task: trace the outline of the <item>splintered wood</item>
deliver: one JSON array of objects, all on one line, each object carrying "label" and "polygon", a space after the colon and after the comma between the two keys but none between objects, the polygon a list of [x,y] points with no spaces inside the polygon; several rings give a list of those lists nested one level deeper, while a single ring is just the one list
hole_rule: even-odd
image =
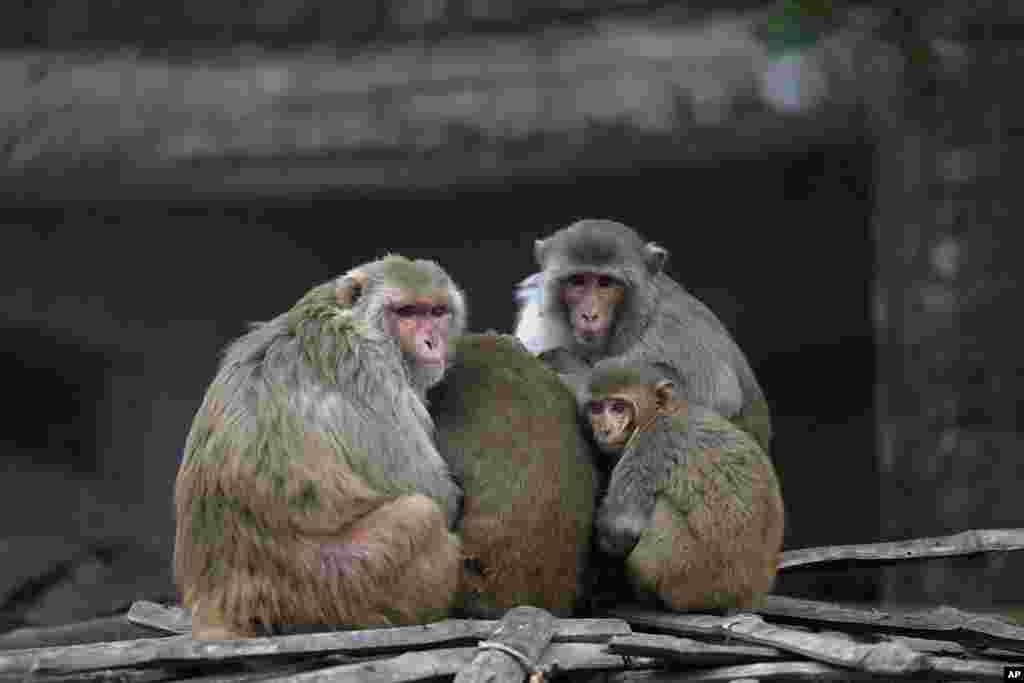
[{"label": "splintered wood", "polygon": [[[544,610],[524,605],[508,611],[501,620],[452,619],[420,626],[287,635],[226,641],[193,641],[188,611],[141,600],[133,605],[123,622],[167,634],[161,637],[112,642],[91,642],[84,630],[82,644],[0,651],[0,681],[158,683],[185,679],[199,683],[254,683],[258,681],[400,683],[442,678],[461,683],[537,683],[559,679],[574,683],[679,683],[691,681],[900,680],[1002,680],[1006,667],[1024,665],[1024,628],[1004,618],[941,606],[920,610],[886,610],[770,595],[754,610],[729,614],[681,613],[618,606],[595,618],[557,619]],[[883,562],[1024,548],[1024,529],[970,531],[950,536],[887,543],[797,550],[784,553],[780,568],[827,562]]]}]

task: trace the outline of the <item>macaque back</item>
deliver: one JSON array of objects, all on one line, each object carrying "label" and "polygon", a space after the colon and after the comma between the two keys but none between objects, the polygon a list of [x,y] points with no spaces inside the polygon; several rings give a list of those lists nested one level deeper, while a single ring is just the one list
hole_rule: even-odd
[{"label": "macaque back", "polygon": [[447,376],[431,395],[439,448],[464,488],[463,515],[459,530],[467,563],[461,589],[463,607],[470,613],[484,616],[518,605],[529,604],[567,616],[583,596],[595,501],[597,473],[587,441],[577,419],[575,399],[556,374],[529,353],[518,340],[508,335],[481,334],[463,336],[457,344],[455,360]]}]

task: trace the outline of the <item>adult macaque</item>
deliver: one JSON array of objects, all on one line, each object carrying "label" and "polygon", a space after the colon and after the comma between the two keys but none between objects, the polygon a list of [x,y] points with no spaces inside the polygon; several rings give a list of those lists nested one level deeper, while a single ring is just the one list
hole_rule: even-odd
[{"label": "adult macaque", "polygon": [[596,493],[596,470],[588,440],[578,421],[576,399],[549,370],[510,335],[477,334],[460,337],[449,373],[430,393],[439,449],[464,489],[463,514],[458,528],[466,561],[459,606],[472,616],[493,617],[511,607],[528,604],[567,616],[584,596]]},{"label": "adult macaque", "polygon": [[312,289],[291,310],[254,328],[230,346],[189,431],[175,492],[177,519],[175,574],[184,602],[192,611],[194,639],[236,638],[295,628],[357,628],[420,623],[445,617],[454,601],[461,569],[460,543],[450,531],[457,513],[460,494],[434,444],[432,422],[424,404],[425,390],[443,377],[451,343],[465,327],[464,296],[437,263],[389,255]]},{"label": "adult macaque", "polygon": [[521,307],[515,333],[534,354],[562,347],[591,362],[610,357],[666,364],[681,396],[692,402],[708,406],[753,434],[766,453],[771,439],[770,415],[764,395],[746,358],[725,327],[712,311],[663,272],[669,252],[653,242],[644,242],[633,229],[611,220],[581,220],[535,243],[535,258],[542,271],[521,282],[516,297]]},{"label": "adult macaque", "polygon": [[580,405],[600,450],[616,462],[595,522],[598,548],[613,558],[624,558],[626,578],[641,599],[658,598],[672,609],[748,608],[772,586],[783,536],[784,512],[778,481],[768,458],[752,437],[710,409],[676,398],[674,383],[659,367],[609,358],[596,365]]}]

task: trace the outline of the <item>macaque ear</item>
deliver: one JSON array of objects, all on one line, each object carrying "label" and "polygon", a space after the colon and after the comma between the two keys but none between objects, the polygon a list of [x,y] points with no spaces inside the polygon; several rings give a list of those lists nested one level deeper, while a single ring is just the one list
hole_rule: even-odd
[{"label": "macaque ear", "polygon": [[655,385],[654,390],[657,403],[659,409],[664,409],[673,399],[675,395],[675,384],[670,380],[665,379],[660,381]]},{"label": "macaque ear", "polygon": [[536,239],[534,245],[534,254],[536,262],[542,269],[544,265],[549,245],[549,240],[543,239]]},{"label": "macaque ear", "polygon": [[649,273],[653,276],[662,272],[669,256],[668,250],[653,242],[650,242],[645,245],[645,251],[644,260]]},{"label": "macaque ear", "polygon": [[359,300],[368,281],[369,277],[365,272],[357,270],[353,270],[341,278],[338,282],[335,294],[338,304],[343,308],[350,308]]}]

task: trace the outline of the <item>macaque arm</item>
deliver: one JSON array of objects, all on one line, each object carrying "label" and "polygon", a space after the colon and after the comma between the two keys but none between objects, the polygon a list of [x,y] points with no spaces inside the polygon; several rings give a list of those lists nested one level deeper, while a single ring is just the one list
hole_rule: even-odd
[{"label": "macaque arm", "polygon": [[673,431],[667,416],[659,416],[646,429],[635,435],[613,470],[607,493],[602,506],[605,514],[626,516],[647,522],[653,512],[656,497],[666,484],[673,468],[682,458],[680,436]]}]

